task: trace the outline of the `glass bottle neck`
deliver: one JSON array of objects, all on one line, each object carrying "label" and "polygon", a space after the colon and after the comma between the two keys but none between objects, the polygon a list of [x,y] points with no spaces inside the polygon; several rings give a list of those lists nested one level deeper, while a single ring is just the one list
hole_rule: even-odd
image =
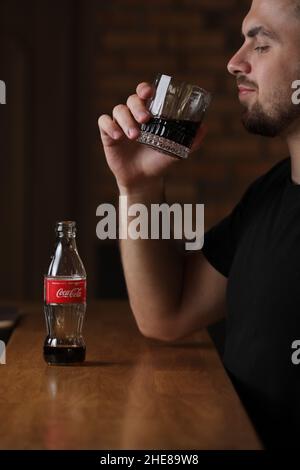
[{"label": "glass bottle neck", "polygon": [[62,222],[57,222],[56,227],[56,234],[57,238],[66,238],[68,239],[77,237],[76,236],[76,223],[73,221],[60,221]]},{"label": "glass bottle neck", "polygon": [[56,240],[57,244],[61,244],[64,246],[68,246],[71,248],[76,249],[76,236],[73,234],[68,234],[59,233],[57,236]]}]

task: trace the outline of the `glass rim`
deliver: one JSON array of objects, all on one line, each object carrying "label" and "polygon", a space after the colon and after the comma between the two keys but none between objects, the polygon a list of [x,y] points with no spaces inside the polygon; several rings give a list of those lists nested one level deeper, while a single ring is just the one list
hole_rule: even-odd
[{"label": "glass rim", "polygon": [[172,81],[175,85],[180,86],[190,87],[194,90],[196,90],[205,95],[212,96],[212,93],[199,85],[194,84],[187,81],[178,79],[174,76],[162,73],[157,73],[154,82],[154,87],[156,84],[160,79],[163,76],[171,78],[170,82],[169,87]]}]

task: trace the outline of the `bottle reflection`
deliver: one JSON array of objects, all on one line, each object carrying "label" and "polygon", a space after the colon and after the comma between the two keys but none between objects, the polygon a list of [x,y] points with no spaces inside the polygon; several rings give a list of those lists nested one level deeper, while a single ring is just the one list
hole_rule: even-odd
[{"label": "bottle reflection", "polygon": [[208,347],[204,342],[193,342],[170,345],[162,343],[141,340],[132,360],[98,362],[89,367],[75,367],[46,367],[45,372],[46,393],[48,397],[43,419],[43,448],[51,449],[167,449],[198,448],[202,444],[213,448],[216,438],[228,425],[221,400],[215,400],[216,394],[207,374],[208,367],[211,361],[209,352],[205,350],[205,361],[201,352]]},{"label": "bottle reflection", "polygon": [[44,426],[42,431],[43,445],[45,449],[53,450],[76,449],[82,448],[82,423],[84,423],[84,415],[81,407],[77,406],[78,398],[80,391],[80,386],[76,377],[76,371],[72,371],[66,368],[63,369],[51,367],[46,369],[46,382],[48,401],[47,407],[44,411]]}]

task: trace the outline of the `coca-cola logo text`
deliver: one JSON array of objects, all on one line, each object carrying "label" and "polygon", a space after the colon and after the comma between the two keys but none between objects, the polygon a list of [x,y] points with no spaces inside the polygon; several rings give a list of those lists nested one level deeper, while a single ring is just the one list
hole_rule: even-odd
[{"label": "coca-cola logo text", "polygon": [[70,303],[81,303],[86,301],[86,280],[57,280],[49,278],[45,278],[45,298],[47,303],[63,304]]},{"label": "coca-cola logo text", "polygon": [[78,298],[82,296],[82,289],[78,287],[79,288],[74,288],[70,290],[65,290],[62,288],[58,289],[56,293],[56,297],[59,298]]}]

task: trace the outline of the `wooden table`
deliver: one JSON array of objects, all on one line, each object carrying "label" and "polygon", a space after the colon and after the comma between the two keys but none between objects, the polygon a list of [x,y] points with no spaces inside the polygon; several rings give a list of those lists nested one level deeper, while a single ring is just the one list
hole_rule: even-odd
[{"label": "wooden table", "polygon": [[144,338],[138,330],[127,302],[108,301],[88,305],[84,334],[87,346],[87,361],[81,366],[47,366],[42,357],[42,348],[45,335],[45,328],[42,305],[25,305],[22,320],[15,330],[7,348],[7,364],[0,366],[0,449],[148,449],[261,449],[261,444],[224,370],[214,347],[206,331],[197,333],[184,340],[171,343],[165,343]]}]

